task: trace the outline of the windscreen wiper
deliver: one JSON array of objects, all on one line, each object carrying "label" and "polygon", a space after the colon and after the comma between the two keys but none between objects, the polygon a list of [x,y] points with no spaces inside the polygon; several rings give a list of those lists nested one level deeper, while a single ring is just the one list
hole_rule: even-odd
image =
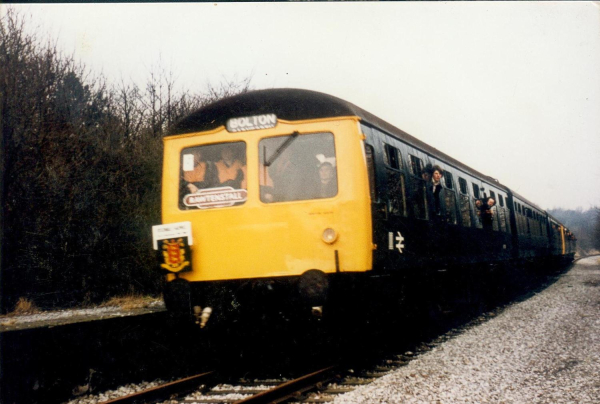
[{"label": "windscreen wiper", "polygon": [[[264,166],[269,167],[283,152],[297,137],[300,133],[298,131],[294,131],[279,147],[275,152],[271,158],[266,161],[264,163]],[[262,155],[264,156],[266,160],[266,147],[265,149],[265,153]]]}]

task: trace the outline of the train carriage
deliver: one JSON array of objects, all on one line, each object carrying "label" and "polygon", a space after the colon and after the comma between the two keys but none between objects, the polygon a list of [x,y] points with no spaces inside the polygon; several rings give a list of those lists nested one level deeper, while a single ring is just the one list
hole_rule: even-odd
[{"label": "train carriage", "polygon": [[[573,257],[564,236],[564,228],[540,209],[499,182],[467,166],[350,103],[328,95],[307,90],[279,89],[254,91],[225,99],[203,108],[180,121],[164,139],[162,215],[164,224],[154,228],[154,245],[166,274],[165,300],[169,310],[208,315],[207,306],[219,317],[243,307],[280,309],[287,306],[308,310],[327,306],[334,296],[360,296],[363,290],[379,288],[382,277],[392,277],[395,286],[419,276],[468,265],[483,265],[551,255]],[[433,210],[427,175],[435,165],[444,171],[437,210]],[[486,197],[495,199],[491,226],[484,228],[477,203]],[[557,232],[561,232],[561,248],[557,247]]]}]

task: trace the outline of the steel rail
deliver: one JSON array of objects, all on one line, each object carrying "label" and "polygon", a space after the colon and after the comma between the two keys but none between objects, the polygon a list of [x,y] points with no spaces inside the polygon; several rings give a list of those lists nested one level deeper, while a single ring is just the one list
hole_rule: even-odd
[{"label": "steel rail", "polygon": [[206,382],[210,382],[217,372],[214,371],[204,373],[200,374],[164,384],[150,389],[118,398],[103,402],[100,404],[143,404],[155,401],[164,400],[168,399],[172,394],[184,394],[198,388],[198,386]]},{"label": "steel rail", "polygon": [[337,370],[338,366],[331,366],[289,381],[283,383],[273,388],[247,398],[235,402],[232,404],[264,404],[281,402],[290,398],[297,394],[311,389],[317,386],[317,385],[333,378],[335,376],[327,377],[336,370]]}]

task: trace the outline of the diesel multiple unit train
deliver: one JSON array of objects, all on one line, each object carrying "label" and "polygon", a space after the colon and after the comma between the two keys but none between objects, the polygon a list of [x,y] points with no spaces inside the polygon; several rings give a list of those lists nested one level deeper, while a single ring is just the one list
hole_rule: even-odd
[{"label": "diesel multiple unit train", "polygon": [[[411,289],[411,282],[436,282],[432,273],[450,273],[468,268],[475,272],[506,265],[520,266],[531,262],[552,264],[572,261],[575,249],[575,238],[566,227],[538,206],[506,186],[456,160],[349,102],[322,93],[296,89],[274,89],[248,92],[213,103],[182,119],[164,139],[162,224],[153,228],[154,247],[166,276],[164,298],[169,311],[193,314],[204,325],[210,316],[222,318],[245,307],[324,312],[338,300],[372,302],[380,295],[394,293],[394,288]],[[432,171],[442,173],[440,190],[431,198]],[[496,205],[487,208],[488,222],[483,223],[481,205],[492,198]]]}]

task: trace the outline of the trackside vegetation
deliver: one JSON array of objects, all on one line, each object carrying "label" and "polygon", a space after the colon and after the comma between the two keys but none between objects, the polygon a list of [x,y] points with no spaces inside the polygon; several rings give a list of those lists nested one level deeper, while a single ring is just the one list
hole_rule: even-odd
[{"label": "trackside vegetation", "polygon": [[0,99],[2,140],[0,144],[2,229],[2,274],[0,281],[3,312],[12,311],[20,299],[25,299],[41,309],[102,302],[111,297],[132,294],[159,295],[161,275],[157,273],[150,230],[152,225],[160,223],[160,190],[162,158],[162,137],[172,123],[203,105],[225,96],[247,91],[250,79],[210,86],[202,94],[193,94],[177,85],[174,74],[159,66],[150,69],[145,87],[123,80],[115,84],[93,74],[71,56],[63,54],[52,40],[29,29],[30,19],[8,7],[0,21]]}]

